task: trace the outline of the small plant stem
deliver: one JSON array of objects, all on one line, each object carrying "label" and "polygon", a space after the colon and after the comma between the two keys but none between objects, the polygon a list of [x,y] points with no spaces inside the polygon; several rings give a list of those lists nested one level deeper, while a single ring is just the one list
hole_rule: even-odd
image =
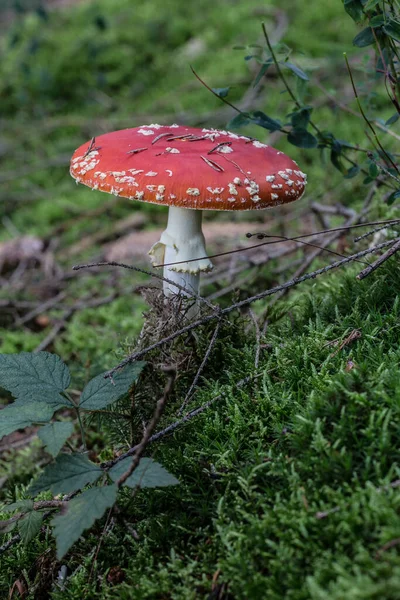
[{"label": "small plant stem", "polygon": [[143,357],[149,352],[202,325],[243,307],[287,289],[294,287],[307,280],[314,279],[320,275],[349,263],[357,259],[374,253],[383,248],[393,245],[398,240],[391,240],[377,245],[330,264],[326,266],[296,278],[293,278],[282,284],[269,289],[231,305],[221,310],[219,315],[215,314],[210,314],[203,317],[178,330],[155,343],[148,346],[148,347],[130,354],[117,365],[104,374],[104,378],[111,378],[117,371],[133,361]]},{"label": "small plant stem", "polygon": [[82,442],[85,452],[87,449],[86,442],[85,433],[81,416],[79,408],[76,407],[76,412],[80,429]]},{"label": "small plant stem", "polygon": [[163,397],[158,400],[152,419],[146,428],[141,441],[135,448],[133,461],[128,470],[118,479],[117,484],[119,489],[132,474],[139,464],[140,459],[148,444],[153,432],[159,421],[163,413],[167,401],[173,388],[176,376],[176,368],[172,366],[162,368],[168,376],[168,379],[164,389]]},{"label": "small plant stem", "polygon": [[247,117],[248,115],[249,114],[243,111],[227,100],[218,94],[209,86],[205,83],[195,71],[191,65],[190,64],[190,69],[201,84],[215,96],[225,104],[231,107],[232,108],[237,112],[242,115]]},{"label": "small plant stem", "polygon": [[385,150],[381,144],[376,132],[374,128],[365,113],[362,107],[357,91],[352,74],[349,62],[346,53],[344,53],[344,56],[351,83],[356,101],[360,112],[364,120],[371,131],[374,137],[376,143],[380,150],[396,171],[398,174],[399,172],[397,166],[392,160]]},{"label": "small plant stem", "polygon": [[81,435],[82,442],[85,452],[87,448],[86,446],[86,442],[85,433],[78,403],[74,401],[68,392],[64,392],[65,396],[66,396],[73,406],[77,415],[79,425],[81,434]]},{"label": "small plant stem", "polygon": [[[302,107],[289,85],[283,73],[279,63],[277,59],[271,44],[264,22],[262,24],[263,33],[269,50],[275,66],[277,70],[278,74],[284,85],[286,89],[298,109],[303,108]],[[318,127],[310,119],[310,124],[319,135],[321,133]]]}]

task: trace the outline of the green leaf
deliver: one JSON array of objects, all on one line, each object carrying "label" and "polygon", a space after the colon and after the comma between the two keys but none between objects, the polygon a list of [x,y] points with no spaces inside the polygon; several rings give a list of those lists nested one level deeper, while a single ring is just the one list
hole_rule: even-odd
[{"label": "green leaf", "polygon": [[386,126],[389,126],[395,123],[399,118],[400,116],[397,112],[389,118],[385,123]]},{"label": "green leaf", "polygon": [[287,137],[288,141],[293,145],[302,148],[313,148],[317,147],[318,143],[318,139],[306,130],[302,128],[293,128],[289,133]]},{"label": "green leaf", "polygon": [[[144,488],[164,487],[174,485],[178,485],[179,481],[160,464],[149,458],[142,458],[134,472],[129,476],[124,485],[133,488],[139,487]],[[133,457],[129,457],[122,460],[111,468],[109,474],[113,481],[117,482],[124,473],[127,472],[133,460]]]},{"label": "green leaf", "polygon": [[375,43],[375,38],[373,34],[373,31],[371,27],[368,27],[364,29],[353,39],[353,45],[359,47],[364,47]]},{"label": "green leaf", "polygon": [[34,423],[41,422],[48,422],[52,417],[56,408],[44,402],[38,402],[20,405],[16,401],[0,411],[0,439],[4,436],[9,434],[17,430],[30,426]]},{"label": "green leaf", "polygon": [[374,28],[382,26],[385,22],[384,16],[381,14],[379,15],[377,15],[371,18],[369,22],[370,27]]},{"label": "green leaf", "polygon": [[286,62],[282,65],[290,69],[296,76],[305,81],[309,81],[309,78],[307,74],[301,69],[295,65],[289,62]]},{"label": "green leaf", "polygon": [[291,123],[294,128],[306,129],[309,123],[311,115],[312,110],[313,110],[311,106],[306,106],[290,114],[291,119]]},{"label": "green leaf", "polygon": [[138,378],[146,363],[142,361],[137,361],[126,366],[122,371],[117,373],[113,378],[105,378],[103,373],[99,375],[90,381],[84,389],[81,396],[79,404],[80,408],[87,410],[98,410],[106,407],[116,401],[127,392],[131,386]]},{"label": "green leaf", "polygon": [[400,199],[400,190],[398,190],[391,193],[387,200],[387,204],[390,205],[392,205],[399,197]]},{"label": "green leaf", "polygon": [[228,94],[230,90],[230,87],[226,87],[224,88],[212,88],[212,91],[216,94],[221,98],[225,98]]},{"label": "green leaf", "polygon": [[21,500],[5,506],[0,509],[0,512],[13,512],[17,510],[20,512],[28,512],[32,510],[34,505],[33,500],[29,499],[25,499],[27,500]]},{"label": "green leaf", "polygon": [[344,0],[344,6],[345,10],[353,20],[357,22],[362,20],[363,16],[363,7],[360,1],[361,0]]},{"label": "green leaf", "polygon": [[273,119],[269,117],[261,111],[255,111],[252,115],[252,122],[272,132],[280,130],[282,126],[281,122]]},{"label": "green leaf", "polygon": [[85,485],[93,483],[102,475],[103,471],[95,464],[90,461],[85,454],[60,454],[55,461],[46,467],[44,471],[34,483],[29,487],[29,492],[34,496],[43,491],[51,490],[53,495],[62,494],[66,494],[83,488]]},{"label": "green leaf", "polygon": [[36,511],[30,511],[23,517],[18,521],[18,528],[22,541],[26,546],[39,532],[42,524],[43,518],[43,513]]},{"label": "green leaf", "polygon": [[116,500],[118,489],[116,485],[97,487],[87,490],[69,502],[65,513],[60,515],[55,516],[51,523],[54,527],[54,535],[56,539],[57,549],[57,558],[61,559],[79,538],[85,530],[93,526],[96,520],[102,517],[107,509],[113,506]]},{"label": "green leaf", "polygon": [[54,457],[57,456],[68,438],[72,435],[74,428],[73,422],[55,422],[44,426],[38,431],[38,436],[46,448],[47,452]]},{"label": "green leaf", "polygon": [[251,116],[247,113],[238,113],[227,125],[228,130],[229,129],[236,129],[248,124],[251,122]]},{"label": "green leaf", "polygon": [[381,2],[381,0],[368,0],[364,7],[364,11],[366,12],[371,10],[376,7],[375,6]]},{"label": "green leaf", "polygon": [[373,162],[371,162],[369,166],[369,176],[373,179],[375,179],[379,174],[379,167]]},{"label": "green leaf", "polygon": [[267,72],[269,68],[273,63],[273,59],[269,58],[262,64],[260,69],[255,79],[253,84],[253,88],[256,87],[262,78]]},{"label": "green leaf", "polygon": [[358,165],[352,165],[354,166],[350,167],[344,175],[345,180],[346,179],[350,179],[355,177],[360,171],[360,169]]},{"label": "green leaf", "polygon": [[335,168],[339,170],[342,174],[345,173],[346,170],[342,163],[340,158],[341,156],[341,149],[339,150],[332,148],[330,156],[332,164],[333,164]]},{"label": "green leaf", "polygon": [[388,36],[397,41],[400,42],[400,23],[394,20],[392,20],[382,28],[383,30]]},{"label": "green leaf", "polygon": [[47,352],[29,353],[24,352],[19,354],[0,354],[0,385],[13,394],[17,399],[20,405],[28,402],[37,401],[45,402],[56,407],[71,406],[71,402],[60,395],[70,385],[70,372],[59,356]]}]

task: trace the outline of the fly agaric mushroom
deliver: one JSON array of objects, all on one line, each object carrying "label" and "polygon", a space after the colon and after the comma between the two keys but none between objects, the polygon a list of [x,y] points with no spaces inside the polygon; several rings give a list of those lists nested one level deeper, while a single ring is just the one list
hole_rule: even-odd
[{"label": "fly agaric mushroom", "polygon": [[[175,125],[167,126],[154,124],[107,133],[93,139],[76,150],[72,158],[70,171],[75,180],[91,188],[131,199],[169,207],[168,224],[160,239],[149,251],[154,266],[165,264],[164,277],[175,282],[187,290],[188,295],[198,294],[200,271],[210,271],[213,265],[207,257],[204,237],[201,227],[203,210],[225,210],[234,211],[259,210],[294,201],[302,196],[306,183],[306,176],[294,161],[283,153],[252,138],[214,129],[198,129]],[[176,294],[180,289],[164,281],[164,292],[167,297]]]}]

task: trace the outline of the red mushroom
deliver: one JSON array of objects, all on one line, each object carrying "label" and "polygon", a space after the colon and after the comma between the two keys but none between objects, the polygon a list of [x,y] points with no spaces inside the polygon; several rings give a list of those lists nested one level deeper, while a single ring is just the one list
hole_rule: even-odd
[{"label": "red mushroom", "polygon": [[[148,251],[155,266],[165,263],[164,276],[187,289],[189,294],[198,293],[200,272],[212,270],[212,263],[206,256],[205,242],[201,227],[202,210],[228,210],[232,211],[259,210],[294,201],[302,196],[306,183],[306,176],[294,161],[283,153],[252,138],[214,129],[198,129],[175,125],[163,126],[154,124],[109,133],[96,137],[76,150],[72,158],[70,171],[77,183],[133,200],[169,206],[168,224],[159,241]],[[178,288],[166,283],[163,290],[167,296],[177,293]]]}]

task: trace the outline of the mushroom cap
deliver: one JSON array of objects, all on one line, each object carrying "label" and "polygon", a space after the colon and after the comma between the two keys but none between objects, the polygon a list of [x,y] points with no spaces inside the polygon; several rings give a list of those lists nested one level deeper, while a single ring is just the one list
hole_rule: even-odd
[{"label": "mushroom cap", "polygon": [[103,134],[84,144],[75,151],[71,161],[70,173],[77,183],[119,196],[150,203],[191,209],[212,210],[246,210],[263,209],[294,201],[302,196],[306,183],[306,176],[299,168],[296,162],[283,153],[252,138],[221,130],[192,128],[178,125],[164,126],[152,124]]}]

